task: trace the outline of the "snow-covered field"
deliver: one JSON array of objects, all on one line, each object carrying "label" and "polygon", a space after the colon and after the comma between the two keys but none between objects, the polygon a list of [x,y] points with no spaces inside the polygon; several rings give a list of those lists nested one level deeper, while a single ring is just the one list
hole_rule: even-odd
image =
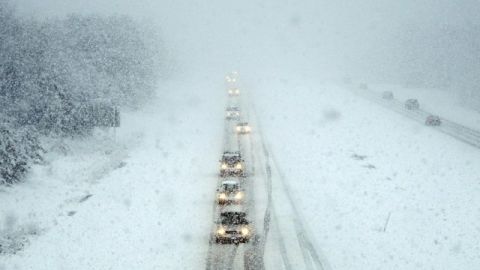
[{"label": "snow-covered field", "polygon": [[[480,262],[480,150],[467,145],[363,99],[340,87],[334,85],[287,81],[277,82],[273,79],[251,84],[258,112],[262,122],[265,138],[288,180],[306,222],[315,237],[316,244],[325,254],[333,269],[477,269]],[[281,212],[281,205],[276,205],[277,212]]]},{"label": "snow-covered field", "polygon": [[0,269],[191,269],[193,265],[204,265],[211,219],[211,206],[216,180],[215,173],[223,135],[223,84],[209,85],[192,79],[193,82],[178,82],[161,86],[158,98],[142,111],[124,114],[123,124],[112,141],[113,131],[107,140],[102,132],[94,138],[66,143],[70,150],[66,155],[49,154],[50,164],[44,167],[37,167],[25,183],[9,188],[3,188],[0,194],[0,212],[3,230],[20,226],[27,228],[21,233],[28,241],[24,248],[15,255],[0,255]]}]

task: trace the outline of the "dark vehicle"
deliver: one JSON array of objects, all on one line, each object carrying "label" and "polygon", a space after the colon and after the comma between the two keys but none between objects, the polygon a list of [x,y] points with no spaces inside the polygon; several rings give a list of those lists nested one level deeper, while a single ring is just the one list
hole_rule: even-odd
[{"label": "dark vehicle", "polygon": [[226,119],[229,120],[240,120],[240,111],[238,107],[234,106],[231,106],[226,108]]},{"label": "dark vehicle", "polygon": [[407,100],[406,100],[405,104],[405,108],[409,110],[416,110],[420,108],[418,100],[414,99],[409,99]]},{"label": "dark vehicle", "polygon": [[227,204],[238,204],[243,202],[245,193],[238,180],[234,179],[230,179],[232,180],[224,180],[221,185],[217,190],[217,200],[218,204],[222,205]]},{"label": "dark vehicle", "polygon": [[244,161],[241,156],[240,152],[224,152],[220,161],[221,162],[220,169],[220,176],[224,177],[229,176],[243,176],[244,174]]},{"label": "dark vehicle", "polygon": [[384,91],[382,94],[382,98],[388,100],[392,100],[394,97],[393,93],[390,91]]},{"label": "dark vehicle", "polygon": [[426,118],[425,125],[430,126],[440,126],[442,122],[439,116],[434,115],[430,115]]},{"label": "dark vehicle", "polygon": [[252,233],[251,228],[249,222],[246,217],[246,212],[241,212],[234,211],[230,212],[225,212],[221,213],[218,221],[215,233],[215,240],[217,244],[232,244],[246,243],[250,240]]}]

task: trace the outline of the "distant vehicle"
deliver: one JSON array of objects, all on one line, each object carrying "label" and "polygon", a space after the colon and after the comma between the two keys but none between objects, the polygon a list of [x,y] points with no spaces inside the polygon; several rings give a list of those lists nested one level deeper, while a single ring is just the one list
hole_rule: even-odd
[{"label": "distant vehicle", "polygon": [[251,132],[251,128],[247,122],[241,122],[243,123],[238,123],[236,126],[236,132],[239,134],[247,134]]},{"label": "distant vehicle", "polygon": [[238,176],[236,177],[244,176],[244,161],[241,156],[240,152],[228,152],[228,151],[223,153],[222,158],[220,161],[221,162],[220,169],[220,175],[221,177],[232,176]]},{"label": "distant vehicle", "polygon": [[222,181],[220,186],[217,190],[217,200],[218,204],[222,205],[227,204],[235,204],[242,203],[244,199],[245,194],[244,190],[241,186],[240,182],[236,179],[231,179]]},{"label": "distant vehicle", "polygon": [[414,99],[410,99],[406,100],[405,104],[405,108],[409,110],[416,110],[420,108],[420,106],[418,100]]},{"label": "distant vehicle", "polygon": [[216,221],[217,225],[215,233],[215,239],[217,244],[236,244],[245,243],[249,242],[252,234],[252,230],[249,222],[246,217],[246,213],[242,211],[231,211],[227,212],[222,212],[220,215],[219,220]]},{"label": "distant vehicle", "polygon": [[393,93],[390,91],[384,91],[382,94],[382,98],[388,100],[392,100],[394,97]]},{"label": "distant vehicle", "polygon": [[240,94],[240,89],[238,88],[230,88],[228,91],[229,96],[239,96]]},{"label": "distant vehicle", "polygon": [[353,81],[351,77],[347,75],[342,78],[344,79],[342,79],[344,84],[352,84]]},{"label": "distant vehicle", "polygon": [[229,120],[240,120],[240,111],[238,107],[235,106],[231,106],[226,108],[226,119]]},{"label": "distant vehicle", "polygon": [[440,126],[442,122],[439,116],[434,115],[430,115],[426,118],[425,123],[425,125],[430,126]]},{"label": "distant vehicle", "polygon": [[359,85],[359,89],[366,90],[370,87],[367,86],[369,85],[365,83],[360,83]]},{"label": "distant vehicle", "polygon": [[238,79],[238,72],[234,71],[232,72],[231,72],[225,76],[225,81],[227,84],[228,85],[235,85]]}]

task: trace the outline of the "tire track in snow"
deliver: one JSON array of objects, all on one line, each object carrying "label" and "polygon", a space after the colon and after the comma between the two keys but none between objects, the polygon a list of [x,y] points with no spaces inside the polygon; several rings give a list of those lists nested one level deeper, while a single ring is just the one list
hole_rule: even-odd
[{"label": "tire track in snow", "polygon": [[[293,219],[298,243],[300,246],[306,269],[318,269],[325,270],[330,269],[325,256],[320,256],[318,252],[311,241],[311,238],[306,229],[301,216],[295,205],[294,201],[291,195],[291,191],[286,182],[285,177],[281,171],[277,161],[268,149],[264,138],[259,120],[253,101],[251,103],[251,109],[255,115],[257,127],[257,132],[259,135],[263,152],[265,159],[265,169],[267,177],[269,194],[269,201],[270,205],[268,209],[269,212],[274,212],[274,207],[271,200],[272,184],[271,185],[272,178],[272,165],[275,168],[280,180],[283,190],[286,195],[295,216]],[[282,240],[281,242],[280,250],[285,269],[292,269],[287,253],[287,250]],[[278,219],[276,219],[277,225],[278,223]]]}]

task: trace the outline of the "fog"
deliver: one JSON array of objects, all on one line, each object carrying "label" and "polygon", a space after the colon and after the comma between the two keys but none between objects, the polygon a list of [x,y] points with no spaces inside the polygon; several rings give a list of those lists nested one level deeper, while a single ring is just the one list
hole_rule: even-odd
[{"label": "fog", "polygon": [[261,1],[187,0],[0,0],[0,223],[0,269],[189,269],[203,265],[210,269],[478,269],[480,236],[480,57],[480,0],[265,0]]},{"label": "fog", "polygon": [[314,1],[273,0],[265,1],[155,1],[151,0],[133,1],[122,0],[108,1],[81,1],[49,0],[43,1],[17,0],[18,10],[27,16],[61,16],[70,12],[91,13],[113,13],[128,14],[152,21],[160,28],[170,53],[177,62],[179,70],[197,72],[208,70],[214,72],[237,69],[247,73],[263,74],[282,73],[284,77],[297,75],[327,79],[336,79],[347,76],[369,81],[404,83],[408,81],[429,86],[451,87],[460,84],[452,78],[468,70],[471,74],[462,80],[475,80],[479,72],[478,56],[479,48],[480,2],[472,0],[450,1],[446,0],[400,1],[366,0]]}]

